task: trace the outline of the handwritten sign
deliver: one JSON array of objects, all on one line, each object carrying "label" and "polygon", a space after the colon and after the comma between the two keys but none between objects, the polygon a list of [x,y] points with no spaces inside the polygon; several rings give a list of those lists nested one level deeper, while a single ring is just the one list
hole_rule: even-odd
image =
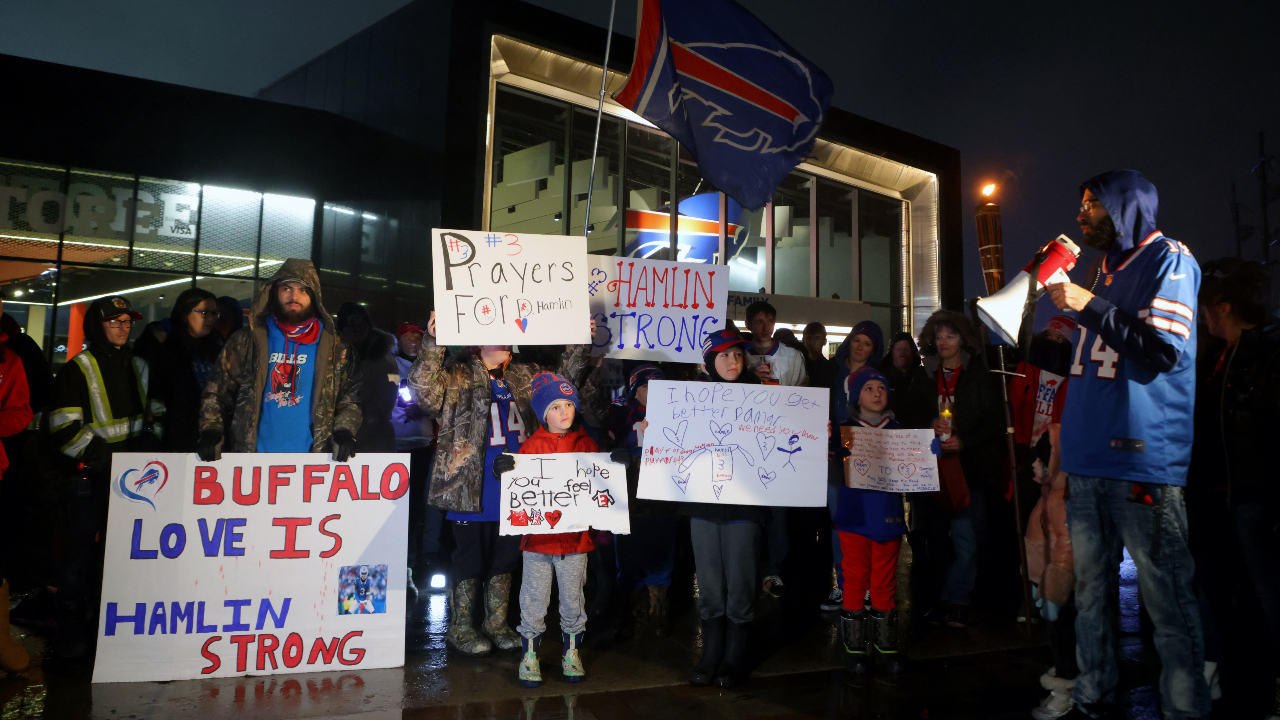
[{"label": "handwritten sign", "polygon": [[573,344],[589,342],[589,309],[586,277],[588,272],[585,237],[534,235],[435,229],[433,233],[432,255],[438,343],[448,345],[504,344],[508,345]]},{"label": "handwritten sign", "polygon": [[206,463],[193,454],[113,454],[101,608],[93,683],[153,681],[396,667],[403,664],[410,455],[361,453],[348,463],[336,463],[326,454],[225,454],[218,462]]},{"label": "handwritten sign", "polygon": [[672,262],[625,257],[590,255],[589,260],[588,287],[592,314],[597,324],[593,356],[701,364],[701,343],[704,335],[723,328],[729,292],[728,269],[723,265]]},{"label": "handwritten sign", "polygon": [[940,490],[936,459],[931,449],[935,435],[933,430],[877,429],[861,427],[841,426],[841,441],[851,453],[845,464],[845,482],[848,487],[894,492],[919,492]]},{"label": "handwritten sign", "polygon": [[581,531],[591,528],[625,534],[630,532],[626,467],[611,462],[607,453],[554,453],[550,454],[515,454],[516,468],[502,475],[503,515],[500,526],[500,535],[548,534]]},{"label": "handwritten sign", "polygon": [[654,381],[649,382],[647,418],[649,426],[643,437],[643,453],[637,497],[645,499],[773,506],[821,507],[826,505],[827,429],[829,394],[826,389],[742,384]]}]

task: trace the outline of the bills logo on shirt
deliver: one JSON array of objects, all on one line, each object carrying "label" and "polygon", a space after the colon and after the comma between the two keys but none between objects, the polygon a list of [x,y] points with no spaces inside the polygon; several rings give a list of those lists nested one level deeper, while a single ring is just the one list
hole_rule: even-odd
[{"label": "bills logo on shirt", "polygon": [[308,357],[305,353],[294,356],[288,356],[284,353],[271,353],[269,359],[271,367],[269,374],[270,386],[265,400],[277,402],[278,407],[287,407],[297,405],[302,401],[303,397],[295,386],[298,372],[296,366],[306,364]]}]

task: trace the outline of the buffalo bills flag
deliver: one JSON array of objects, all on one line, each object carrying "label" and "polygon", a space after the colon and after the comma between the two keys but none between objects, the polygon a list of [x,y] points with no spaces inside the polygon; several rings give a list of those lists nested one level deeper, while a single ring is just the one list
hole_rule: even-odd
[{"label": "buffalo bills flag", "polygon": [[616,96],[617,101],[676,138],[695,159],[704,178],[748,209],[758,209],[768,202],[780,181],[810,153],[831,101],[833,87],[829,77],[733,0],[640,0],[637,45],[629,80]]}]

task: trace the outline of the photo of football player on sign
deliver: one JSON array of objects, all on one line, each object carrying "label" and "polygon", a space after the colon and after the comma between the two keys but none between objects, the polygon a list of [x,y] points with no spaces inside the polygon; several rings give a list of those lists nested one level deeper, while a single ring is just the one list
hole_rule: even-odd
[{"label": "photo of football player on sign", "polygon": [[386,613],[387,565],[361,565],[341,567],[339,575],[339,615],[360,614],[377,614]]}]

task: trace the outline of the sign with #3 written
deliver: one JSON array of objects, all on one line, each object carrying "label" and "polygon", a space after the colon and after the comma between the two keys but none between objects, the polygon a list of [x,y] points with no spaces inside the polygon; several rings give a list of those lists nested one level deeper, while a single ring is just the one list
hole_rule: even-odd
[{"label": "sign with #3 written", "polygon": [[589,528],[623,534],[630,533],[626,466],[610,462],[609,453],[549,453],[545,454],[514,454],[516,467],[501,476],[502,501],[500,535],[547,534],[584,531]]},{"label": "sign with #3 written", "polygon": [[538,235],[434,229],[432,247],[434,295],[437,318],[437,342],[443,345],[532,345],[581,344],[590,343],[586,240],[582,237]]},{"label": "sign with #3 written", "polygon": [[120,453],[113,455],[98,643],[93,682],[154,681],[403,666],[409,470],[410,455],[362,453],[340,464],[323,454],[224,454],[218,462],[206,463],[193,454]]}]

